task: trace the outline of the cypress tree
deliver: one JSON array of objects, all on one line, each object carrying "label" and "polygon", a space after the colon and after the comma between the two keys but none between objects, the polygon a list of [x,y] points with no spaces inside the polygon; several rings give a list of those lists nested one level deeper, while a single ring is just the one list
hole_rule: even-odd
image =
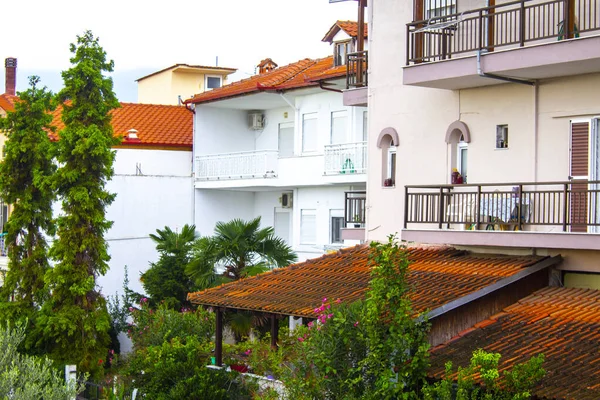
[{"label": "cypress tree", "polygon": [[115,156],[112,146],[120,143],[120,139],[114,137],[111,121],[110,110],[120,106],[113,91],[113,81],[102,73],[112,72],[114,63],[106,60],[106,53],[90,31],[86,31],[70,48],[73,55],[71,59],[72,67],[62,73],[64,88],[59,94],[59,100],[63,103],[62,120],[65,126],[59,133],[57,160],[60,166],[56,174],[55,185],[62,202],[62,213],[57,219],[57,238],[50,251],[55,264],[46,276],[46,282],[53,296],[44,304],[39,322],[42,328],[42,336],[48,355],[56,361],[78,365],[79,370],[90,372],[94,376],[102,375],[102,365],[107,354],[109,343],[110,319],[105,300],[99,292],[96,282],[97,277],[107,272],[109,257],[104,235],[113,223],[106,219],[106,208],[113,202],[115,195],[108,192],[105,187],[112,176]]},{"label": "cypress tree", "polygon": [[5,202],[13,205],[12,213],[6,224],[6,232],[5,243],[8,247],[9,265],[0,293],[0,316],[1,320],[20,321],[28,318],[30,327],[35,324],[35,319],[41,305],[49,297],[44,282],[44,275],[49,268],[46,235],[54,235],[54,226],[52,218],[52,203],[55,197],[51,184],[51,178],[56,169],[52,159],[52,144],[48,136],[52,119],[50,112],[56,108],[52,93],[45,88],[38,88],[39,78],[33,75],[29,81],[31,86],[27,91],[19,93],[20,101],[16,102],[14,112],[8,113],[7,117],[1,121],[4,132],[8,139],[5,145],[5,155],[0,167],[0,193]]}]

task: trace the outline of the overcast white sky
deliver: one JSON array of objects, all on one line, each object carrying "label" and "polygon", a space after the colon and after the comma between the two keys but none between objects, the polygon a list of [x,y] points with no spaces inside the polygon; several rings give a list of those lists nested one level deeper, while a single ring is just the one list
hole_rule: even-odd
[{"label": "overcast white sky", "polygon": [[[0,56],[3,61],[8,56],[18,58],[17,91],[26,89],[28,75],[40,75],[43,83],[56,92],[61,86],[60,71],[69,67],[69,44],[75,41],[77,35],[89,28],[98,37],[109,57],[115,61],[115,90],[121,101],[136,101],[136,85],[134,80],[156,70],[178,63],[214,65],[218,55],[219,66],[238,68],[235,80],[254,74],[254,66],[262,59],[270,57],[281,66],[308,57],[312,59],[330,54],[330,46],[320,41],[335,20],[357,20],[357,1],[328,4],[328,0],[192,0],[185,1],[129,0],[12,0],[2,2],[0,9],[3,32],[11,33],[0,42]],[[0,86],[4,88],[4,64],[2,60]]]}]

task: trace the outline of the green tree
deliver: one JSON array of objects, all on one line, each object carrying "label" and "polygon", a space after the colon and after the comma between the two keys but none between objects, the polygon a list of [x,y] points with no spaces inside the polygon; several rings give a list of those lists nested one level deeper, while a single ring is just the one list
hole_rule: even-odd
[{"label": "green tree", "polygon": [[121,142],[114,136],[109,111],[120,106],[113,91],[112,80],[102,74],[113,70],[113,61],[107,61],[105,52],[91,32],[87,30],[71,47],[73,66],[62,73],[65,87],[58,95],[63,104],[62,119],[66,128],[60,131],[57,152],[57,160],[60,164],[54,182],[62,201],[62,213],[57,220],[57,238],[51,249],[51,255],[56,262],[46,276],[46,282],[53,295],[44,305],[39,320],[41,327],[41,337],[51,358],[62,363],[77,364],[79,370],[101,376],[103,360],[108,352],[110,321],[105,299],[101,296],[96,285],[97,276],[107,273],[109,257],[104,234],[113,224],[105,218],[106,208],[116,197],[104,188],[112,176],[115,156],[112,146]]},{"label": "green tree", "polygon": [[[216,224],[214,235],[209,237],[202,237],[195,242],[193,246],[191,260],[187,268],[187,272],[201,288],[208,288],[218,284],[235,280],[267,271],[271,266],[280,267],[286,266],[295,261],[297,257],[290,247],[280,238],[275,236],[273,227],[260,229],[260,216],[248,222],[238,219],[227,222],[220,222]],[[217,267],[222,267],[223,271],[220,275],[217,271]]]},{"label": "green tree", "polygon": [[45,287],[44,276],[49,267],[48,256],[48,245],[44,235],[54,235],[54,226],[52,216],[52,203],[55,197],[54,191],[51,186],[51,177],[56,169],[52,161],[52,144],[48,137],[52,120],[51,111],[56,108],[52,93],[45,88],[38,88],[39,78],[33,75],[29,80],[30,88],[24,92],[19,93],[20,99],[15,105],[15,111],[8,114],[6,118],[0,121],[8,140],[5,145],[5,156],[0,165],[0,192],[5,202],[14,206],[6,227],[5,243],[8,247],[9,265],[0,293],[0,320],[21,321],[28,320],[34,324],[35,316],[41,305],[48,297],[48,291]]},{"label": "green tree", "polygon": [[0,328],[0,398],[4,399],[25,400],[37,399],[52,400],[61,400],[73,398],[84,389],[82,385],[66,384],[64,380],[64,375],[55,369],[51,360],[20,354],[18,348],[25,335],[25,328],[19,324],[15,329],[8,327]]},{"label": "green tree", "polygon": [[197,237],[195,226],[185,224],[179,233],[168,227],[156,230],[157,234],[150,234],[150,238],[156,243],[156,248],[160,255],[159,260],[155,263],[151,263],[151,267],[140,276],[145,291],[150,297],[150,303],[154,306],[161,302],[165,303],[168,307],[176,309],[190,305],[187,299],[187,294],[193,290],[193,281],[185,274],[185,269],[190,260],[190,252],[192,244]]}]

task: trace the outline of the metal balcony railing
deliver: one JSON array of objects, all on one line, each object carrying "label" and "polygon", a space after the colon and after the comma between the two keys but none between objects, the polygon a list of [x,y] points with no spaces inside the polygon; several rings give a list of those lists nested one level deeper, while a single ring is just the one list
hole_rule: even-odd
[{"label": "metal balcony railing", "polygon": [[357,225],[364,226],[366,220],[365,216],[366,204],[366,191],[350,191],[345,193],[345,221],[347,226],[351,227]]},{"label": "metal balcony railing", "polygon": [[366,149],[367,150],[366,142],[356,142],[354,143],[350,143],[325,145],[324,152],[324,170],[325,175],[354,174],[362,174],[366,173],[367,161]]},{"label": "metal balcony railing", "polygon": [[259,151],[240,152],[200,156],[196,156],[196,180],[216,180],[239,179],[266,178],[272,178],[277,177],[278,155],[278,150],[263,150]]},{"label": "metal balcony railing", "polygon": [[346,61],[347,70],[346,75],[346,87],[347,89],[359,87],[368,87],[368,51],[365,50],[360,52],[348,53]]},{"label": "metal balcony railing", "polygon": [[485,229],[489,230],[504,229],[523,230],[528,227],[539,226],[560,226],[563,232],[600,232],[600,181],[575,180],[571,181],[520,183],[497,183],[446,185],[413,185],[405,187],[404,229],[413,224],[436,224],[439,229],[449,228],[453,224],[464,224],[469,230]]},{"label": "metal balcony railing", "polygon": [[540,43],[544,41],[559,40],[578,37],[583,33],[600,29],[600,0],[520,0],[432,18],[428,20],[417,21],[407,24],[406,65],[449,59],[454,56],[479,51],[493,51],[498,48],[522,47],[528,44]]}]

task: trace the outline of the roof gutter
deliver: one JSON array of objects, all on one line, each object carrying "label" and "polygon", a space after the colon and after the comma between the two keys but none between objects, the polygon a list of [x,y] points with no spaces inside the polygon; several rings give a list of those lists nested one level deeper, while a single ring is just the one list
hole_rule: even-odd
[{"label": "roof gutter", "polygon": [[323,81],[319,81],[319,88],[323,90],[339,93],[343,93],[343,91],[339,89],[336,89],[325,86],[327,85],[327,83]]},{"label": "roof gutter", "polygon": [[[482,298],[496,291],[506,287],[522,279],[552,266],[556,265],[562,261],[562,257],[559,255],[546,258],[530,267],[528,267],[521,271],[511,276],[501,280],[478,291],[474,292],[455,300],[445,304],[437,308],[426,314],[427,319],[431,320],[474,301]],[[425,316],[420,316],[418,320],[423,320]]]}]

